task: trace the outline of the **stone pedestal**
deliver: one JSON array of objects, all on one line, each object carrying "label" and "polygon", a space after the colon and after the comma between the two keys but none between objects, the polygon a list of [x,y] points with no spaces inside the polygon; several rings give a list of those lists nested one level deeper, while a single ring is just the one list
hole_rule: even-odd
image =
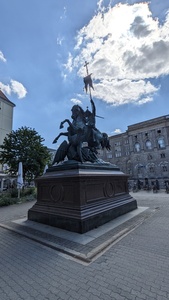
[{"label": "stone pedestal", "polygon": [[28,212],[28,219],[37,222],[80,233],[84,233],[101,225],[117,217],[137,208],[137,202],[129,195],[128,188],[128,176],[121,172],[117,166],[106,163],[100,164],[84,163],[72,162],[68,161],[60,165],[49,168],[43,176],[37,179],[37,202]]}]

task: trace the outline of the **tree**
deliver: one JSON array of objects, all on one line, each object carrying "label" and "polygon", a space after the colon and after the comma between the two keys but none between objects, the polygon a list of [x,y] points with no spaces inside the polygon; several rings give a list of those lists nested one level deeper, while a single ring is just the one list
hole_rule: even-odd
[{"label": "tree", "polygon": [[45,147],[42,143],[44,140],[35,130],[28,127],[22,127],[17,130],[10,133],[6,136],[4,140],[3,145],[0,145],[1,150],[0,155],[0,164],[7,164],[9,168],[9,172],[12,174],[16,174],[18,169],[19,162],[22,162],[23,166],[23,177],[29,181],[38,176],[42,174],[46,164],[50,162],[51,158],[50,154],[46,146]]}]

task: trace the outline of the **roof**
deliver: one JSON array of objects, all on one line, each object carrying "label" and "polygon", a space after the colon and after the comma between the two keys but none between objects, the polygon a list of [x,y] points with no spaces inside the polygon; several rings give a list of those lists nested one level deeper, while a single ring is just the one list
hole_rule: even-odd
[{"label": "roof", "polygon": [[128,126],[128,130],[131,130],[129,131],[133,130],[146,127],[148,126],[152,126],[154,127],[156,125],[160,125],[160,124],[165,122],[166,125],[166,121],[168,124],[169,119],[169,115],[164,115],[159,117],[158,117],[144,121],[131,125]]},{"label": "roof", "polygon": [[164,115],[162,116],[147,120],[137,123],[133,124],[128,126],[128,129],[124,132],[117,134],[109,136],[109,139],[113,139],[113,140],[121,138],[124,138],[126,134],[131,133],[133,131],[138,131],[140,128],[143,132],[143,128],[144,130],[148,129],[147,127],[151,128],[150,127],[154,128],[158,126],[158,127],[162,124],[163,124],[164,122],[165,126],[169,126],[169,115]]},{"label": "roof", "polygon": [[15,106],[15,104],[10,101],[1,90],[0,88],[0,98],[4,100],[10,104],[10,105]]}]

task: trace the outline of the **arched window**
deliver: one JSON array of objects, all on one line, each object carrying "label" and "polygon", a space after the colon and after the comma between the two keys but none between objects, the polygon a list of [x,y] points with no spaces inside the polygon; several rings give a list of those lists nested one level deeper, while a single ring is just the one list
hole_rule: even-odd
[{"label": "arched window", "polygon": [[152,149],[152,145],[150,140],[147,140],[145,144],[146,145],[146,149],[151,150]]},{"label": "arched window", "polygon": [[163,165],[162,168],[163,168],[163,172],[167,172],[167,165]]},{"label": "arched window", "polygon": [[140,152],[141,148],[139,143],[137,143],[139,142],[135,143],[135,150],[136,152]]},{"label": "arched window", "polygon": [[150,160],[153,158],[151,154],[148,154],[147,159]]},{"label": "arched window", "polygon": [[163,148],[165,148],[165,144],[164,137],[159,137],[158,140],[158,145],[160,149]]},{"label": "arched window", "polygon": [[161,172],[165,172],[164,173],[168,171],[168,162],[166,161],[161,163],[160,162]]},{"label": "arched window", "polygon": [[154,173],[155,170],[153,165],[149,167],[149,171],[150,173]]},{"label": "arched window", "polygon": [[154,173],[155,171],[155,164],[153,163],[149,163],[147,166],[147,171],[148,169],[149,173]]}]

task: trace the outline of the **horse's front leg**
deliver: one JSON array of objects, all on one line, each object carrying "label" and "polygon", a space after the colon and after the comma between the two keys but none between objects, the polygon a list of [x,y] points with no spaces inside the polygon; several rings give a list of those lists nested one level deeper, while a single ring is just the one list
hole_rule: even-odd
[{"label": "horse's front leg", "polygon": [[63,120],[60,124],[60,127],[58,128],[62,129],[64,126],[62,125],[66,122],[64,121]]},{"label": "horse's front leg", "polygon": [[62,134],[61,132],[53,141],[52,143],[54,143],[52,144],[56,143],[58,139],[59,139]]},{"label": "horse's front leg", "polygon": [[64,132],[60,133],[53,141],[53,144],[57,142],[61,135],[62,136],[68,136],[68,132]]},{"label": "horse's front leg", "polygon": [[67,119],[66,119],[60,123],[60,128],[61,130],[64,126],[63,125],[66,121],[69,125],[70,127],[72,125],[70,121]]}]

